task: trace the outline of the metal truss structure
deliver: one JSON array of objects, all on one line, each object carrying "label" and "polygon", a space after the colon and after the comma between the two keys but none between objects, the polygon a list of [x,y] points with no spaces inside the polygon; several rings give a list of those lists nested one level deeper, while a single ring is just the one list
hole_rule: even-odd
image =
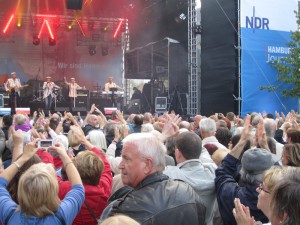
[{"label": "metal truss structure", "polygon": [[200,111],[199,103],[198,99],[200,96],[201,91],[200,88],[201,87],[199,83],[200,79],[199,78],[199,62],[200,58],[199,54],[197,50],[197,40],[196,33],[194,32],[194,28],[195,28],[197,23],[196,0],[189,0],[188,17],[188,64],[189,74],[188,78],[189,84],[188,101],[187,108],[187,113],[191,115],[195,115],[199,113]]}]

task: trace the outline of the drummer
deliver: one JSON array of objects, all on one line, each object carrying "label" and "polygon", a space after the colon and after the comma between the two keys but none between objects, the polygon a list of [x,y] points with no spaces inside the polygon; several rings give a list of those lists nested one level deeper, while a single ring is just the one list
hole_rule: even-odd
[{"label": "drummer", "polygon": [[45,114],[48,115],[49,115],[49,111],[51,110],[52,101],[54,97],[55,97],[54,92],[56,89],[60,89],[60,87],[53,82],[51,81],[51,77],[47,75],[46,80],[43,85],[43,98],[45,101]]},{"label": "drummer", "polygon": [[82,89],[83,88],[79,86],[76,82],[74,77],[70,78],[70,82],[67,82],[66,77],[64,77],[64,80],[67,85],[68,85],[69,89],[69,96],[68,94],[71,103],[71,107],[75,107],[75,100],[77,97],[77,91],[78,89]]}]

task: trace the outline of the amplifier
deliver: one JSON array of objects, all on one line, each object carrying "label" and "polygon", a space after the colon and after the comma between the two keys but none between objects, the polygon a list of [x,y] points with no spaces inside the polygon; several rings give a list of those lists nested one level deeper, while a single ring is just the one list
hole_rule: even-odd
[{"label": "amplifier", "polygon": [[90,94],[91,98],[95,98],[100,97],[102,96],[102,92],[96,91],[92,91]]},{"label": "amplifier", "polygon": [[87,97],[89,96],[89,90],[88,90],[81,89],[77,90],[77,96],[80,97],[80,96]]},{"label": "amplifier", "polygon": [[78,107],[85,107],[89,108],[89,97],[87,96],[78,96],[75,101],[75,106]]}]

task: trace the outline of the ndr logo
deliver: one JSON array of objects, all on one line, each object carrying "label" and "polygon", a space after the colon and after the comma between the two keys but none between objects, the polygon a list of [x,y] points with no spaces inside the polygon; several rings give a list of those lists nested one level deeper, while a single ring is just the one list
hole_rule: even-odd
[{"label": "ndr logo", "polygon": [[250,17],[246,16],[246,28],[261,29],[265,29],[269,30],[269,20],[268,18],[256,17],[255,14],[255,7],[253,7],[253,13],[252,17]]}]

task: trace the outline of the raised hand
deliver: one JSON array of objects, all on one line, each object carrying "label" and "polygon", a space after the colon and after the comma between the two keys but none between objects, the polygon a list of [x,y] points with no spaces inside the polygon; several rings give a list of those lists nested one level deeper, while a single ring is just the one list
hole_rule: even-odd
[{"label": "raised hand", "polygon": [[233,210],[233,214],[237,223],[237,225],[254,225],[255,223],[255,221],[253,217],[251,217],[249,207],[244,206],[237,197],[234,201],[235,208]]}]

